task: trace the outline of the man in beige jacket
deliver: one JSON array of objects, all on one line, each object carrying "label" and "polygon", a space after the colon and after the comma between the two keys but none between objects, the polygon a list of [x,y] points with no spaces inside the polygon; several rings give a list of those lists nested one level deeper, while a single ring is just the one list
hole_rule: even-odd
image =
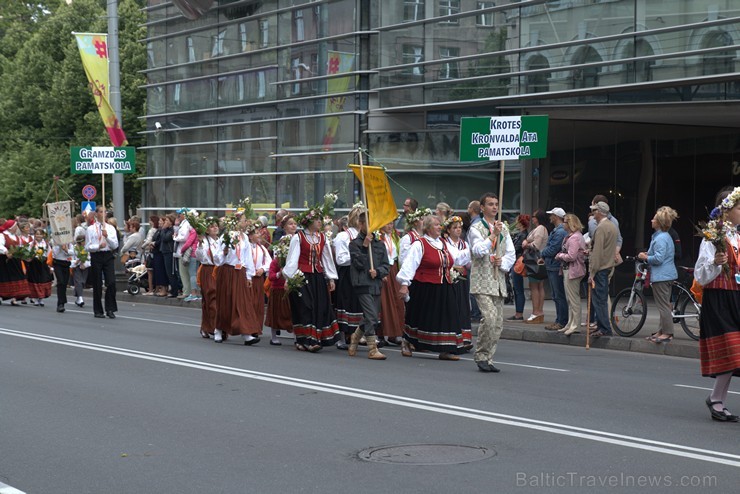
[{"label": "man in beige jacket", "polygon": [[592,240],[592,246],[589,261],[589,281],[593,290],[593,304],[598,328],[591,333],[593,337],[612,335],[608,307],[609,274],[615,263],[615,255],[618,235],[618,231],[614,224],[608,220],[609,210],[608,204],[602,201],[590,206],[598,225]]}]

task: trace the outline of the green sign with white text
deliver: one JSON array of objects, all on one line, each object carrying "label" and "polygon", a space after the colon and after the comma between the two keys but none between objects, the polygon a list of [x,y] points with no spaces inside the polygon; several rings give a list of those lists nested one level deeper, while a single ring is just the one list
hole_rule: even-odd
[{"label": "green sign with white text", "polygon": [[85,147],[73,146],[71,149],[71,174],[106,174],[119,173],[128,174],[135,173],[135,147]]},{"label": "green sign with white text", "polygon": [[516,116],[514,117],[502,117],[462,118],[460,134],[460,161],[492,161],[545,158],[547,154],[547,144],[549,116]]}]

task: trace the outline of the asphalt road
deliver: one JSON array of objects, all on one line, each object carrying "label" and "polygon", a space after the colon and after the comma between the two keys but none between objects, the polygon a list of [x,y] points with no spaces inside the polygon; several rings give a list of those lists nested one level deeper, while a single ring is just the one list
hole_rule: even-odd
[{"label": "asphalt road", "polygon": [[[469,353],[461,362],[444,362],[424,353],[403,359],[397,347],[383,350],[390,358],[382,362],[368,360],[363,348],[355,359],[333,348],[314,354],[295,351],[286,336],[281,347],[267,345],[268,338],[249,348],[236,338],[218,346],[198,335],[199,309],[122,303],[116,320],[93,319],[90,307],[56,314],[52,298],[45,308],[0,306],[0,494],[10,486],[27,493],[113,493],[460,492],[736,492],[740,479],[740,424],[713,423],[703,402],[713,382],[699,375],[698,360],[502,340],[496,357],[501,374],[478,373]],[[397,454],[374,452],[383,462],[364,461],[358,456],[365,449],[419,444],[436,446],[402,449]],[[740,385],[732,384],[729,409],[740,412]]]}]

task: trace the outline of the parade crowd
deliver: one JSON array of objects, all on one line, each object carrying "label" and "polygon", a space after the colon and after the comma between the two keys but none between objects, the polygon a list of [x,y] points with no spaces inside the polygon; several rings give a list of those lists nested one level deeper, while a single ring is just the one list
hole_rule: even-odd
[{"label": "parade crowd", "polygon": [[[587,223],[561,208],[518,215],[510,226],[499,221],[499,201],[495,193],[485,193],[458,216],[443,202],[434,211],[420,207],[412,197],[404,200],[402,216],[375,231],[368,231],[368,210],[359,202],[344,216],[335,220],[333,206],[337,197],[327,193],[325,201],[297,214],[283,209],[276,214],[274,232],[269,231],[267,218],[254,216],[248,197],[226,218],[214,218],[181,207],[175,213],[150,217],[147,233],[137,216],[126,221],[123,235],[103,209],[75,217],[75,243],[51,246],[45,221],[22,217],[0,221],[0,297],[15,306],[29,302],[42,307],[52,291],[52,271],[56,277],[57,312],[65,312],[67,286],[73,284],[76,305],[85,306],[82,291],[87,282],[93,287],[93,316],[116,318],[115,262],[136,262],[146,267],[146,296],[179,298],[202,305],[200,336],[220,343],[239,336],[245,346],[259,343],[265,326],[271,330],[269,344],[281,346],[280,332],[293,333],[296,350],[314,353],[333,345],[356,357],[359,345],[366,345],[368,359],[385,360],[381,347],[398,344],[405,358],[416,352],[435,352],[440,360],[457,361],[460,354],[473,350],[476,367],[483,372],[500,372],[493,359],[503,327],[503,301],[511,295],[516,313],[507,320],[533,324],[544,324],[544,283],[548,283],[556,311],[555,320],[544,328],[570,336],[584,328],[595,338],[612,335],[608,306],[609,285],[615,267],[622,262],[622,235],[605,196],[594,196]],[[740,187],[721,190],[705,229],[695,270],[695,279],[703,288],[700,345],[702,375],[715,378],[714,388],[706,403],[714,421],[738,422],[725,405],[732,375],[740,374],[740,247],[736,226],[740,224]],[[680,240],[671,225],[679,215],[671,207],[660,207],[650,222],[654,232],[648,249],[636,256],[650,266],[652,292],[660,314],[660,326],[648,339],[657,345],[672,341],[671,284],[678,277],[674,259],[680,258]],[[591,320],[582,322],[582,284],[592,289]],[[525,318],[524,278],[531,292],[531,314]],[[472,336],[473,321],[479,321],[476,340]]]}]

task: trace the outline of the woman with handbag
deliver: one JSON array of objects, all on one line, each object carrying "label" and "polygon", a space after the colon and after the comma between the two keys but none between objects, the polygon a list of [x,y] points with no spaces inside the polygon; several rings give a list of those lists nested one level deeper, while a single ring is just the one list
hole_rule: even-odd
[{"label": "woman with handbag", "polygon": [[543,210],[539,209],[532,214],[531,221],[535,228],[529,233],[527,237],[522,243],[524,260],[527,267],[527,272],[532,300],[533,309],[531,315],[525,322],[529,324],[539,324],[544,322],[544,282],[547,278],[546,269],[543,260],[540,264],[541,257],[540,253],[547,243],[548,233],[546,226],[547,216]]},{"label": "woman with handbag", "polygon": [[[508,321],[523,321],[523,313],[526,300],[524,290],[524,276],[513,268],[510,272],[510,277],[514,293],[515,309],[515,314],[507,318]],[[528,230],[530,222],[530,216],[526,214],[520,214],[517,217],[513,226],[516,232],[512,234],[512,239],[514,246],[517,259],[521,258],[524,252],[523,243],[528,235]]]},{"label": "woman with handbag", "polygon": [[564,226],[568,233],[563,243],[562,251],[555,255],[555,259],[563,264],[564,284],[568,306],[569,315],[567,324],[557,331],[568,336],[579,331],[581,315],[580,283],[586,273],[585,256],[586,244],[582,234],[583,226],[578,217],[573,214],[567,214],[564,219]]}]

